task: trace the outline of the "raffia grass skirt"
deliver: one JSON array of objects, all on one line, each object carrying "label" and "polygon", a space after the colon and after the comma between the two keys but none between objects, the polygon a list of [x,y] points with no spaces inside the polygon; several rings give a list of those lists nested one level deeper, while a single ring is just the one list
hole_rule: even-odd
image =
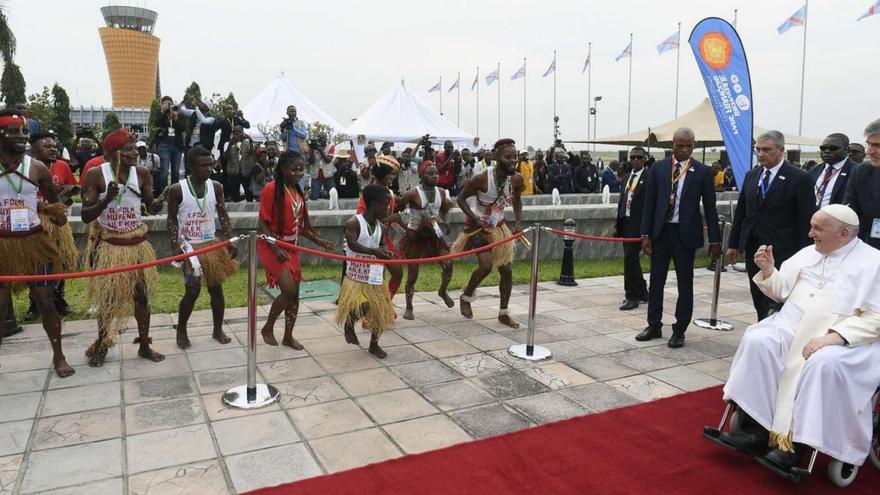
[{"label": "raffia grass skirt", "polygon": [[[230,255],[228,249],[224,248],[220,248],[200,255],[198,257],[202,272],[201,281],[203,286],[210,287],[219,286],[229,277],[238,272],[239,268],[239,264]],[[197,244],[192,244],[194,250],[205,248],[220,243],[220,240],[215,240]]]},{"label": "raffia grass skirt", "polygon": [[53,267],[53,273],[66,273],[75,271],[78,266],[79,251],[74,240],[72,230],[69,223],[59,226],[55,225],[48,216],[41,214],[39,216],[45,232],[57,247],[59,252],[58,262]]},{"label": "raffia grass skirt", "polygon": [[[373,285],[354,281],[345,276],[340,290],[336,318],[337,324],[344,325],[350,315],[354,315],[354,321],[364,320],[372,333],[379,336],[387,329],[392,328],[395,313],[388,287],[387,282],[380,285]],[[367,312],[362,312],[362,306],[365,302],[369,303]]]},{"label": "raffia grass skirt", "polygon": [[[44,230],[27,236],[15,237],[0,237],[0,275],[33,275],[42,273],[47,264],[60,265],[60,254],[57,246],[49,235]],[[18,292],[30,286],[31,282],[16,282],[9,284],[4,284],[14,292]]]},{"label": "raffia grass skirt", "polygon": [[[144,284],[148,300],[154,294],[158,283],[158,273],[156,267],[86,278],[86,304],[95,306],[97,310],[97,318],[103,332],[99,346],[105,349],[112,347],[118,334],[125,330],[127,321],[134,313],[134,298],[136,286]],[[119,246],[108,243],[105,239],[130,239],[147,235],[148,227],[144,224],[133,231],[124,234],[108,230],[94,223],[91,228],[86,252],[85,265],[91,270],[113,269],[155,260],[156,256],[153,248],[148,241],[129,246]],[[97,349],[94,343],[85,353],[90,357]]]},{"label": "raffia grass skirt", "polygon": [[[462,231],[452,246],[451,253],[458,253],[483,247],[511,236],[512,233],[505,223],[499,226],[491,229],[487,228],[469,232],[466,230]],[[514,242],[512,241],[496,246],[491,249],[491,256],[493,267],[499,267],[511,264],[513,260],[515,252]]]}]

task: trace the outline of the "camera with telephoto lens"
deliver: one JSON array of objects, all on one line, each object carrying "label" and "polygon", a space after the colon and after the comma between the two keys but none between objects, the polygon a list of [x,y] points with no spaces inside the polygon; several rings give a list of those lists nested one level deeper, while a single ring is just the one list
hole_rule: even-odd
[{"label": "camera with telephoto lens", "polygon": [[284,118],[279,126],[280,129],[284,131],[288,131],[292,129],[293,123],[292,119],[289,117],[285,117],[287,118]]}]

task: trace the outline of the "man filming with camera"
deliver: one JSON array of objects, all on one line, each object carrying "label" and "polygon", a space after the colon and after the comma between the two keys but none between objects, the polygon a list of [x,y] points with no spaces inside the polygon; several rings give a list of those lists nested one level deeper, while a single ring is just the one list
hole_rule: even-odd
[{"label": "man filming with camera", "polygon": [[328,144],[327,134],[319,133],[315,139],[309,140],[309,149],[308,153],[309,173],[313,177],[311,186],[310,199],[329,198],[329,190],[334,187],[334,175],[336,171],[331,154],[333,146]]},{"label": "man filming with camera", "polygon": [[308,131],[304,122],[297,118],[297,108],[293,105],[287,106],[287,117],[279,124],[281,141],[285,143],[288,151],[295,151],[301,154],[305,152],[306,145],[308,138]]}]

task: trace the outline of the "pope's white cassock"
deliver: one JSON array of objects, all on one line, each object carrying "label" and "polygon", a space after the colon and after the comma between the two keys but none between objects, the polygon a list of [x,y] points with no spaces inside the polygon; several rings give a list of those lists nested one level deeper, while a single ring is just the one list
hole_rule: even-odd
[{"label": "pope's white cassock", "polygon": [[[812,245],[802,249],[766,278],[760,272],[752,279],[769,298],[784,303],[782,310],[748,328],[733,360],[729,379],[724,389],[724,400],[732,400],[745,412],[770,432],[770,446],[792,452],[792,441],[806,444],[838,460],[855,465],[862,465],[869,451],[872,428],[871,398],[880,380],[880,253],[857,238],[824,257]],[[801,351],[811,339],[825,335],[831,328],[845,339],[847,345],[826,345],[805,360]]]}]

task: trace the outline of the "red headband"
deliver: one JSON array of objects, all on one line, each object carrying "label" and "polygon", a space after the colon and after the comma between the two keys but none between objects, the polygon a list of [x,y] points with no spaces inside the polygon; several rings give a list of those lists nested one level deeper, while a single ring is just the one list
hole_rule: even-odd
[{"label": "red headband", "polygon": [[112,152],[123,146],[129,142],[133,142],[135,138],[127,129],[122,128],[111,133],[106,136],[103,142],[103,148],[105,152]]},{"label": "red headband", "polygon": [[429,167],[434,165],[432,161],[430,160],[425,160],[419,165],[418,170],[418,174],[421,175],[423,174],[425,169]]},{"label": "red headband", "polygon": [[8,116],[0,116],[0,127],[4,127],[15,124],[27,125],[27,121],[25,117],[16,115],[10,115],[12,116],[6,115]]}]

